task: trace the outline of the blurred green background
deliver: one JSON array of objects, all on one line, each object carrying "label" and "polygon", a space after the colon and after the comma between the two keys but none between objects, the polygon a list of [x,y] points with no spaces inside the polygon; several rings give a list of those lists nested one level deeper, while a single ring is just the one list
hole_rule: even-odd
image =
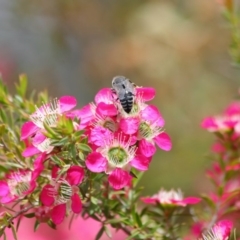
[{"label": "blurred green background", "polygon": [[228,52],[228,47],[230,43],[230,32],[221,14],[221,9],[215,0],[157,0],[117,0],[44,0],[40,1],[26,0],[0,0],[0,70],[6,82],[11,86],[16,81],[19,74],[24,72],[29,76],[30,88],[37,90],[48,89],[51,96],[72,95],[77,96],[80,107],[93,100],[95,94],[101,87],[110,87],[112,78],[116,75],[124,75],[140,86],[151,86],[157,89],[157,96],[152,103],[159,107],[166,121],[166,131],[172,136],[173,148],[169,154],[159,150],[152,163],[150,169],[143,177],[142,183],[145,187],[144,194],[152,194],[162,187],[168,188],[182,188],[186,195],[209,190],[209,184],[204,175],[204,171],[210,163],[206,156],[209,152],[213,136],[200,128],[200,122],[205,116],[219,113],[237,95],[239,84],[239,70],[233,67]]}]

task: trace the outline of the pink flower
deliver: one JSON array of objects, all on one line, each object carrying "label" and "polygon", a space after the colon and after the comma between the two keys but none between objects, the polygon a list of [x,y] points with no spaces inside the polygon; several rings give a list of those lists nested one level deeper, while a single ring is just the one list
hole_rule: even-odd
[{"label": "pink flower", "polygon": [[79,129],[83,129],[90,125],[94,120],[95,118],[95,106],[92,104],[90,103],[88,104],[80,109],[79,109],[66,113],[66,116],[72,119],[76,118],[80,119],[80,122]]},{"label": "pink flower", "polygon": [[113,188],[117,190],[122,188],[129,184],[131,177],[129,173],[132,166],[140,171],[147,171],[150,161],[151,160],[141,155],[136,154],[136,147],[130,145],[132,140],[126,141],[120,137],[115,138],[109,139],[109,141],[104,143],[104,145],[99,148],[94,152],[90,153],[87,157],[86,161],[86,165],[89,170],[93,172],[104,172],[109,175],[108,179],[110,184]]},{"label": "pink flower", "polygon": [[223,133],[228,132],[231,130],[233,130],[237,133],[238,137],[240,133],[240,102],[234,102],[228,106],[222,115],[208,117],[203,120],[201,124],[202,128],[206,129],[211,132],[219,132]]},{"label": "pink flower", "polygon": [[104,142],[108,141],[114,137],[113,133],[107,128],[105,128],[102,126],[95,126],[91,131],[89,137],[89,142],[94,144],[99,147],[104,145]]},{"label": "pink flower", "polygon": [[171,150],[172,145],[171,140],[168,134],[164,132],[163,132],[162,128],[164,125],[164,120],[156,107],[152,105],[148,105],[142,112],[141,110],[141,121],[138,132],[139,138],[139,149],[142,154],[147,157],[150,157],[154,155],[156,150],[155,146],[155,142],[162,150],[168,151]]},{"label": "pink flower", "polygon": [[210,240],[208,239],[215,240],[228,240],[232,230],[233,226],[232,222],[227,220],[222,220],[213,226],[213,227],[207,234],[203,234],[203,240]]},{"label": "pink flower", "polygon": [[116,106],[115,105],[114,100],[112,94],[112,92],[110,88],[102,88],[96,95],[95,97],[96,107],[97,105],[96,110],[97,114],[98,114],[101,116],[115,116],[118,114],[118,110]]},{"label": "pink flower", "polygon": [[[71,166],[68,170],[65,179],[58,179],[60,180],[54,179],[52,180],[52,184],[48,184],[44,186],[41,192],[40,197],[40,201],[46,206],[53,207],[50,214],[51,218],[55,224],[60,224],[64,219],[69,207],[75,213],[80,213],[82,209],[82,203],[79,194],[78,185],[83,181],[84,175],[84,171],[82,167],[78,166]],[[53,172],[53,175],[57,174]]]},{"label": "pink flower", "polygon": [[50,218],[51,208],[47,206],[40,206],[36,208],[35,209],[35,215],[36,219],[40,222],[47,222]]},{"label": "pink flower", "polygon": [[27,170],[23,170],[13,171],[11,172],[7,175],[5,180],[1,180],[0,183],[0,203],[9,203],[19,199],[23,198],[27,195],[33,192],[36,187],[36,181],[38,176],[39,176],[43,169],[43,164],[42,166],[43,158],[44,156],[40,155],[35,161],[36,161],[36,163],[33,171]]},{"label": "pink flower", "polygon": [[58,117],[75,107],[77,103],[75,98],[70,96],[63,96],[58,100],[56,99],[49,103],[50,104],[45,104],[39,108],[32,114],[30,116],[31,121],[26,122],[22,127],[21,132],[21,140],[25,140],[31,137],[32,139],[32,144],[25,149],[22,156],[29,157],[42,152],[49,153],[53,150],[53,146],[51,146],[51,141],[44,135],[45,131],[44,127],[44,123],[50,127],[54,127],[57,125]]},{"label": "pink flower", "polygon": [[185,206],[199,203],[202,200],[199,198],[195,197],[191,197],[183,198],[183,194],[182,194],[181,190],[176,191],[174,190],[167,191],[163,189],[162,188],[159,192],[151,197],[145,197],[141,198],[142,201],[148,204],[153,204],[160,203],[161,205],[170,206],[181,206],[185,207]]}]

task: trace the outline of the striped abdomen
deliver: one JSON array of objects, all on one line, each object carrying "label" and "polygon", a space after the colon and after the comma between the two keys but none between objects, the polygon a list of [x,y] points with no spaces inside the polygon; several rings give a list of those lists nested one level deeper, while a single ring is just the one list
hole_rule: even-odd
[{"label": "striped abdomen", "polygon": [[124,98],[119,99],[122,107],[126,113],[130,113],[132,109],[133,103],[133,98],[134,94],[130,92],[125,92],[124,96],[122,97]]}]

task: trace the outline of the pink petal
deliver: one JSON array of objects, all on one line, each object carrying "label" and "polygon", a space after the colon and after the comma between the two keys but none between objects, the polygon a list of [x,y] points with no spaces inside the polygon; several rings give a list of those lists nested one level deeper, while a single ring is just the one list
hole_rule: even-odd
[{"label": "pink petal", "polygon": [[35,180],[31,180],[30,183],[29,189],[23,193],[26,195],[31,194],[29,193],[33,192],[37,185]]},{"label": "pink petal", "polygon": [[205,129],[207,129],[211,131],[217,130],[218,126],[216,123],[216,121],[214,117],[208,117],[204,119],[203,120],[201,123],[201,127]]},{"label": "pink petal", "polygon": [[66,204],[62,204],[55,206],[52,210],[51,215],[52,221],[57,225],[63,222],[64,219],[66,214]]},{"label": "pink petal", "polygon": [[144,171],[148,170],[150,162],[151,162],[151,159],[148,158],[142,155],[136,155],[132,161],[130,162],[131,166],[135,168],[140,171]]},{"label": "pink petal", "polygon": [[240,114],[240,102],[234,102],[230,104],[225,111],[226,114],[230,116]]},{"label": "pink petal", "polygon": [[104,158],[101,154],[97,152],[92,152],[94,153],[91,153],[87,156],[86,161],[86,165],[89,170],[93,172],[102,172],[106,170],[107,162],[106,158]]},{"label": "pink petal", "polygon": [[15,196],[7,195],[3,197],[0,197],[0,203],[5,204],[10,203],[16,200],[18,198]]},{"label": "pink petal", "polygon": [[[113,136],[112,132],[108,129],[105,128],[101,126],[96,126],[98,127],[93,128],[90,134],[89,138],[90,142],[96,145],[97,146],[103,146],[106,141],[107,141],[113,138]],[[105,142],[104,141],[105,139]]]},{"label": "pink petal", "polygon": [[36,148],[37,147],[31,146],[29,147],[28,147],[23,151],[22,156],[25,157],[30,157],[36,154],[41,153],[41,151]]},{"label": "pink petal", "polygon": [[218,142],[216,142],[216,144],[215,142],[211,148],[212,151],[216,153],[224,153],[225,149],[226,150],[223,144]]},{"label": "pink petal", "polygon": [[216,234],[221,236],[223,240],[227,240],[231,233],[233,227],[233,223],[231,221],[227,220],[223,220],[214,225],[213,230]]},{"label": "pink petal", "polygon": [[58,177],[58,172],[59,174],[60,168],[56,165],[55,164],[52,168],[51,177],[55,179],[56,178]]},{"label": "pink petal", "polygon": [[119,168],[117,168],[109,175],[108,179],[110,186],[116,190],[118,190],[128,185],[130,182],[132,178],[130,174],[127,172]]},{"label": "pink petal", "polygon": [[72,202],[71,207],[73,212],[77,214],[81,212],[82,208],[82,203],[80,198],[78,194],[76,192],[71,198]]},{"label": "pink petal", "polygon": [[36,133],[39,129],[33,122],[29,121],[25,123],[24,123],[21,129],[21,138],[19,139],[23,140],[31,136]]},{"label": "pink petal", "polygon": [[182,202],[186,204],[191,204],[189,205],[193,204],[196,204],[200,202],[202,200],[200,198],[194,197],[188,197],[182,200]]},{"label": "pink petal", "polygon": [[101,89],[96,95],[95,97],[95,101],[98,105],[100,102],[107,103],[111,103],[112,101],[112,92],[110,88],[105,88]]},{"label": "pink petal", "polygon": [[155,204],[159,201],[155,198],[153,197],[142,197],[141,199],[144,203],[149,204]]},{"label": "pink petal", "polygon": [[41,144],[46,138],[45,134],[44,136],[39,130],[32,139],[32,144],[37,147],[37,145]]},{"label": "pink petal", "polygon": [[168,134],[164,132],[162,134],[161,132],[158,136],[157,135],[154,139],[159,148],[166,151],[170,151],[172,147],[172,143],[170,138]]},{"label": "pink petal", "polygon": [[69,96],[64,96],[59,99],[60,107],[62,113],[70,110],[76,106],[77,105],[77,101],[75,97]]},{"label": "pink petal", "polygon": [[154,143],[147,141],[149,140],[143,139],[139,141],[139,152],[145,156],[146,157],[150,157],[154,155],[156,151],[156,147],[155,147]]},{"label": "pink petal", "polygon": [[146,87],[137,87],[136,90],[136,96],[141,98],[144,102],[147,101],[148,101],[152,100],[155,96],[156,92],[154,88]]},{"label": "pink petal", "polygon": [[141,114],[141,118],[146,121],[150,122],[151,124],[155,124],[160,127],[163,127],[165,123],[165,122],[160,113],[157,107],[153,105],[151,105],[147,106],[144,110],[142,110],[140,114]]},{"label": "pink petal", "polygon": [[48,206],[49,206],[53,205],[54,201],[55,201],[53,195],[57,193],[56,192],[54,188],[54,187],[49,184],[48,184],[44,186],[40,194],[40,201],[41,201],[43,205]]},{"label": "pink petal", "polygon": [[121,141],[125,143],[130,145],[131,146],[136,144],[138,140],[137,135],[138,134],[132,135],[126,134],[119,129],[118,131],[114,132],[114,136],[117,140],[121,135]]},{"label": "pink petal", "polygon": [[66,114],[68,117],[72,118],[72,119],[76,117],[77,118],[81,120],[81,125],[86,125],[94,119],[94,116],[93,111],[91,105],[92,104],[89,104],[80,109],[73,111],[70,112]]},{"label": "pink petal", "polygon": [[32,172],[31,181],[35,181],[36,179],[40,174],[42,172],[44,168],[43,162],[44,162],[46,156],[43,152],[43,154],[40,154],[35,160],[33,164],[34,166],[34,170]]},{"label": "pink petal", "polygon": [[46,157],[46,154],[44,153],[40,154],[34,161],[33,166],[34,164],[34,169],[42,168],[43,166],[44,161]]},{"label": "pink petal", "polygon": [[9,188],[7,183],[3,181],[0,181],[0,197],[2,197],[6,196],[9,192]]},{"label": "pink petal", "polygon": [[103,102],[100,102],[97,106],[96,112],[101,116],[103,115],[104,116],[116,116],[118,112],[116,106],[113,104],[107,104]]},{"label": "pink petal", "polygon": [[76,186],[80,184],[82,181],[84,177],[84,169],[82,167],[78,166],[72,166],[68,169],[66,178],[68,182],[69,182],[71,186],[76,185]]},{"label": "pink petal", "polygon": [[140,121],[139,117],[130,117],[126,118],[122,118],[120,121],[120,127],[122,131],[126,134],[131,134],[129,135],[136,133],[139,127]]}]

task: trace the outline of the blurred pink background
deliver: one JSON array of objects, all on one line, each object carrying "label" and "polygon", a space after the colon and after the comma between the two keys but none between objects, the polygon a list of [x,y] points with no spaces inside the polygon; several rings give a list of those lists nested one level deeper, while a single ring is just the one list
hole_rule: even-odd
[{"label": "blurred pink background", "polygon": [[[18,240],[76,240],[94,240],[101,226],[99,223],[94,220],[88,219],[90,220],[84,220],[80,217],[77,217],[72,223],[70,230],[69,227],[69,219],[65,219],[64,223],[57,227],[57,231],[50,228],[47,224],[43,223],[40,225],[36,232],[33,231],[34,226],[34,222],[30,219],[25,219],[22,221],[18,231]],[[113,236],[112,239],[115,240],[121,240],[125,239],[124,233],[119,231],[116,233],[114,229],[111,230]],[[7,229],[7,234],[8,240],[15,240],[12,234],[11,229]],[[101,240],[109,240],[109,236],[103,235]]]}]

